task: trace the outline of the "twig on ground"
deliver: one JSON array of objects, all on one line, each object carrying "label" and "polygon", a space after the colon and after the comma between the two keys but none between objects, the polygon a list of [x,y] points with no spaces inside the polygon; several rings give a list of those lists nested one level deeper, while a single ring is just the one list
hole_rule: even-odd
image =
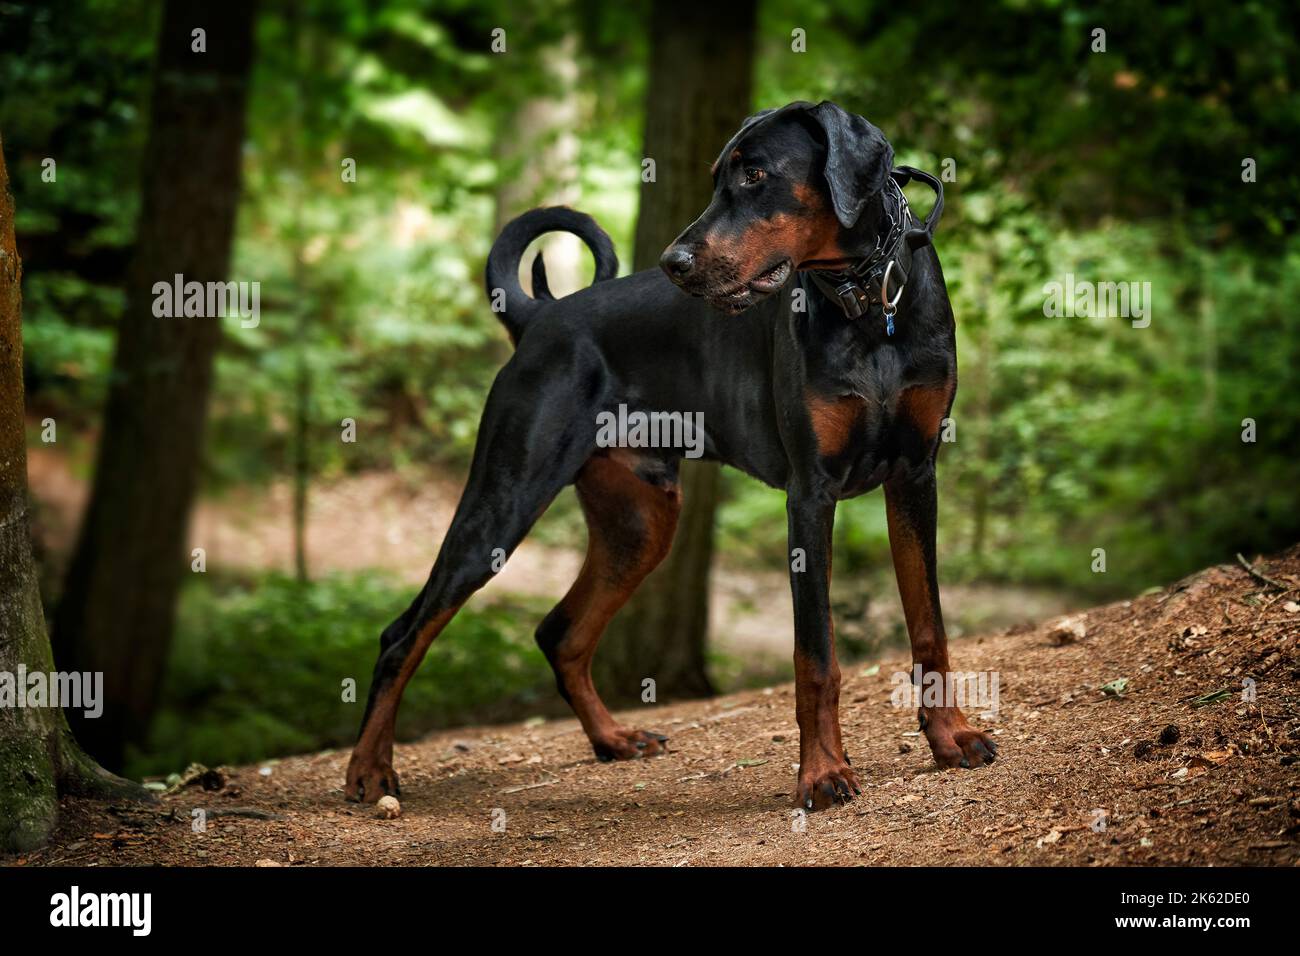
[{"label": "twig on ground", "polygon": [[1237,553],[1236,557],[1244,569],[1253,577],[1265,584],[1283,591],[1289,591],[1289,587],[1265,575],[1248,562],[1241,553]]},{"label": "twig on ground", "polygon": [[553,785],[561,782],[559,777],[556,776],[552,779],[534,783],[507,788],[501,791],[502,794],[512,794],[542,787]]}]

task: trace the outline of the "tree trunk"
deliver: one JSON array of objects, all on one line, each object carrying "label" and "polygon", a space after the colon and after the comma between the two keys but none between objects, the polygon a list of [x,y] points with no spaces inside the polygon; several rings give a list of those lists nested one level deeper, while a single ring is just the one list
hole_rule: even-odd
[{"label": "tree trunk", "polygon": [[[963,326],[969,328],[976,344],[976,361],[968,364],[969,400],[961,406],[957,440],[973,441],[973,460],[982,464],[974,469],[974,485],[971,508],[972,520],[972,557],[974,567],[983,572],[986,562],[991,483],[987,462],[991,462],[991,442],[993,426],[993,370],[997,340],[994,327],[999,311],[991,301],[990,291],[985,284],[977,284],[975,293],[976,315]],[[964,263],[966,275],[997,275],[995,254],[985,251],[970,254]]]},{"label": "tree trunk", "polygon": [[[309,176],[303,144],[308,135],[303,106],[308,96],[303,78],[311,74],[304,66],[304,34],[301,3],[296,0],[288,8],[289,34],[294,52],[294,69],[297,85],[294,110],[290,127],[290,159],[294,174],[292,189],[293,216],[291,229],[292,267],[295,318],[292,345],[295,358],[292,466],[292,545],[295,576],[300,585],[309,581],[306,537],[312,467],[310,434],[313,385],[309,360],[310,333],[315,307],[311,291],[306,249],[308,239],[304,219]],[[312,62],[311,70],[323,68],[319,62]]]},{"label": "tree trunk", "polygon": [[294,273],[295,287],[298,295],[293,342],[295,354],[292,511],[292,533],[294,572],[299,584],[309,582],[306,539],[310,484],[312,471],[310,438],[312,397],[313,385],[308,355],[309,323],[311,319],[308,310],[309,298],[305,265],[302,260],[303,247],[299,242],[294,249]]},{"label": "tree trunk", "polygon": [[[720,150],[751,110],[756,4],[752,1],[732,4],[661,2],[654,4],[651,19],[652,50],[647,90],[644,157],[655,160],[656,181],[642,184],[634,253],[634,269],[656,268],[663,249],[709,202],[713,186],[707,171]],[[655,678],[657,693],[673,698],[704,696],[713,693],[706,667],[710,574],[714,543],[714,518],[722,482],[718,464],[683,461],[681,475],[684,504],[672,552],[646,580],[614,621],[596,662],[603,690],[614,700],[638,697],[644,677]]]},{"label": "tree trunk", "polygon": [[[32,555],[28,528],[21,322],[21,266],[15,247],[13,205],[2,148],[0,141],[0,676],[16,683],[20,666],[28,673],[52,673],[53,664]],[[143,795],[146,791],[104,773],[77,746],[59,707],[17,707],[8,702],[0,708],[0,852],[25,852],[45,843],[56,819],[59,792],[83,792]],[[24,693],[25,685],[17,685],[14,692]]]},{"label": "tree trunk", "polygon": [[1202,403],[1202,419],[1207,426],[1214,427],[1217,402],[1219,353],[1217,320],[1218,314],[1214,293],[1215,283],[1209,278],[1216,274],[1214,256],[1207,251],[1202,253],[1203,266],[1201,272],[1202,279],[1198,293],[1198,309],[1201,329],[1202,355],[1201,365],[1203,380]]},{"label": "tree trunk", "polygon": [[[173,630],[174,605],[188,564],[184,551],[189,514],[198,479],[207,406],[222,319],[214,317],[161,318],[153,316],[154,284],[181,275],[184,282],[223,281],[227,274],[240,189],[246,94],[252,54],[253,0],[230,0],[214,5],[192,0],[168,0],[164,10],[154,77],[149,136],[144,156],[142,202],[135,255],[129,273],[92,493],[54,623],[55,645],[63,668],[104,673],[105,710],[97,721],[72,720],[87,749],[109,767],[121,767],[126,742],[143,740],[155,707]],[[206,52],[194,52],[192,30],[205,30]]]}]

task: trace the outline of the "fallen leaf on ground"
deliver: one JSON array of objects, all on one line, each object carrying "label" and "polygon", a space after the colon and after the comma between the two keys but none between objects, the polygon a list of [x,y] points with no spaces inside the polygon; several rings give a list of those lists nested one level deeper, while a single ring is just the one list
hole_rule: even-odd
[{"label": "fallen leaf on ground", "polygon": [[1128,678],[1119,678],[1102,685],[1099,689],[1104,695],[1117,697],[1121,697],[1127,690],[1129,683]]}]

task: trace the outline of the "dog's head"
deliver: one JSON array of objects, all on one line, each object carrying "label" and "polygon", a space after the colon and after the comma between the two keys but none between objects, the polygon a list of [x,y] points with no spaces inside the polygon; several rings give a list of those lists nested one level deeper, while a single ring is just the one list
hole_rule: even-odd
[{"label": "dog's head", "polygon": [[714,194],[708,208],[667,247],[659,263],[670,279],[689,294],[705,298],[717,309],[736,314],[781,289],[797,269],[813,266],[831,267],[850,259],[848,233],[853,230],[870,199],[885,187],[893,162],[893,150],[881,131],[868,121],[827,101],[817,105],[799,102],[748,117],[713,164]]}]

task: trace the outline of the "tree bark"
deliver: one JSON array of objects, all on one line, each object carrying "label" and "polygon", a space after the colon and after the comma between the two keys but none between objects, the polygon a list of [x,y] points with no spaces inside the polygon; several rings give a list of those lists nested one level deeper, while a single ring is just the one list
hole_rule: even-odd
[{"label": "tree bark", "polygon": [[[215,5],[193,0],[168,0],[164,9],[153,86],[150,128],[143,164],[142,204],[135,255],[127,277],[125,313],[120,324],[92,494],[54,622],[55,648],[63,668],[104,673],[105,709],[99,720],[72,722],[86,748],[109,767],[121,767],[126,742],[143,740],[154,710],[172,636],[175,601],[188,566],[184,551],[189,514],[200,471],[200,456],[215,355],[221,336],[220,318],[161,318],[153,316],[154,284],[181,275],[185,282],[223,281],[227,275],[240,189],[247,86],[253,51],[254,0],[227,0]],[[206,30],[206,52],[193,51],[193,30]]]},{"label": "tree bark", "polygon": [[[728,4],[657,2],[651,14],[651,50],[646,102],[644,157],[655,160],[656,181],[642,183],[634,252],[634,269],[656,268],[664,247],[705,209],[713,190],[708,167],[751,109],[756,2]],[[596,662],[603,688],[613,700],[638,697],[644,677],[655,678],[657,692],[671,698],[706,696],[714,692],[706,668],[710,575],[714,546],[714,520],[722,481],[718,464],[684,461],[680,470],[684,505],[672,551],[660,567],[646,580],[614,621]]]},{"label": "tree bark", "polygon": [[[48,674],[53,671],[52,653],[46,631],[28,529],[21,321],[21,264],[15,246],[13,207],[3,149],[0,141],[0,674],[16,682],[18,670]],[[25,852],[45,843],[56,819],[60,791],[144,795],[143,789],[104,773],[79,749],[59,708],[2,706],[0,710],[0,852]]]}]

